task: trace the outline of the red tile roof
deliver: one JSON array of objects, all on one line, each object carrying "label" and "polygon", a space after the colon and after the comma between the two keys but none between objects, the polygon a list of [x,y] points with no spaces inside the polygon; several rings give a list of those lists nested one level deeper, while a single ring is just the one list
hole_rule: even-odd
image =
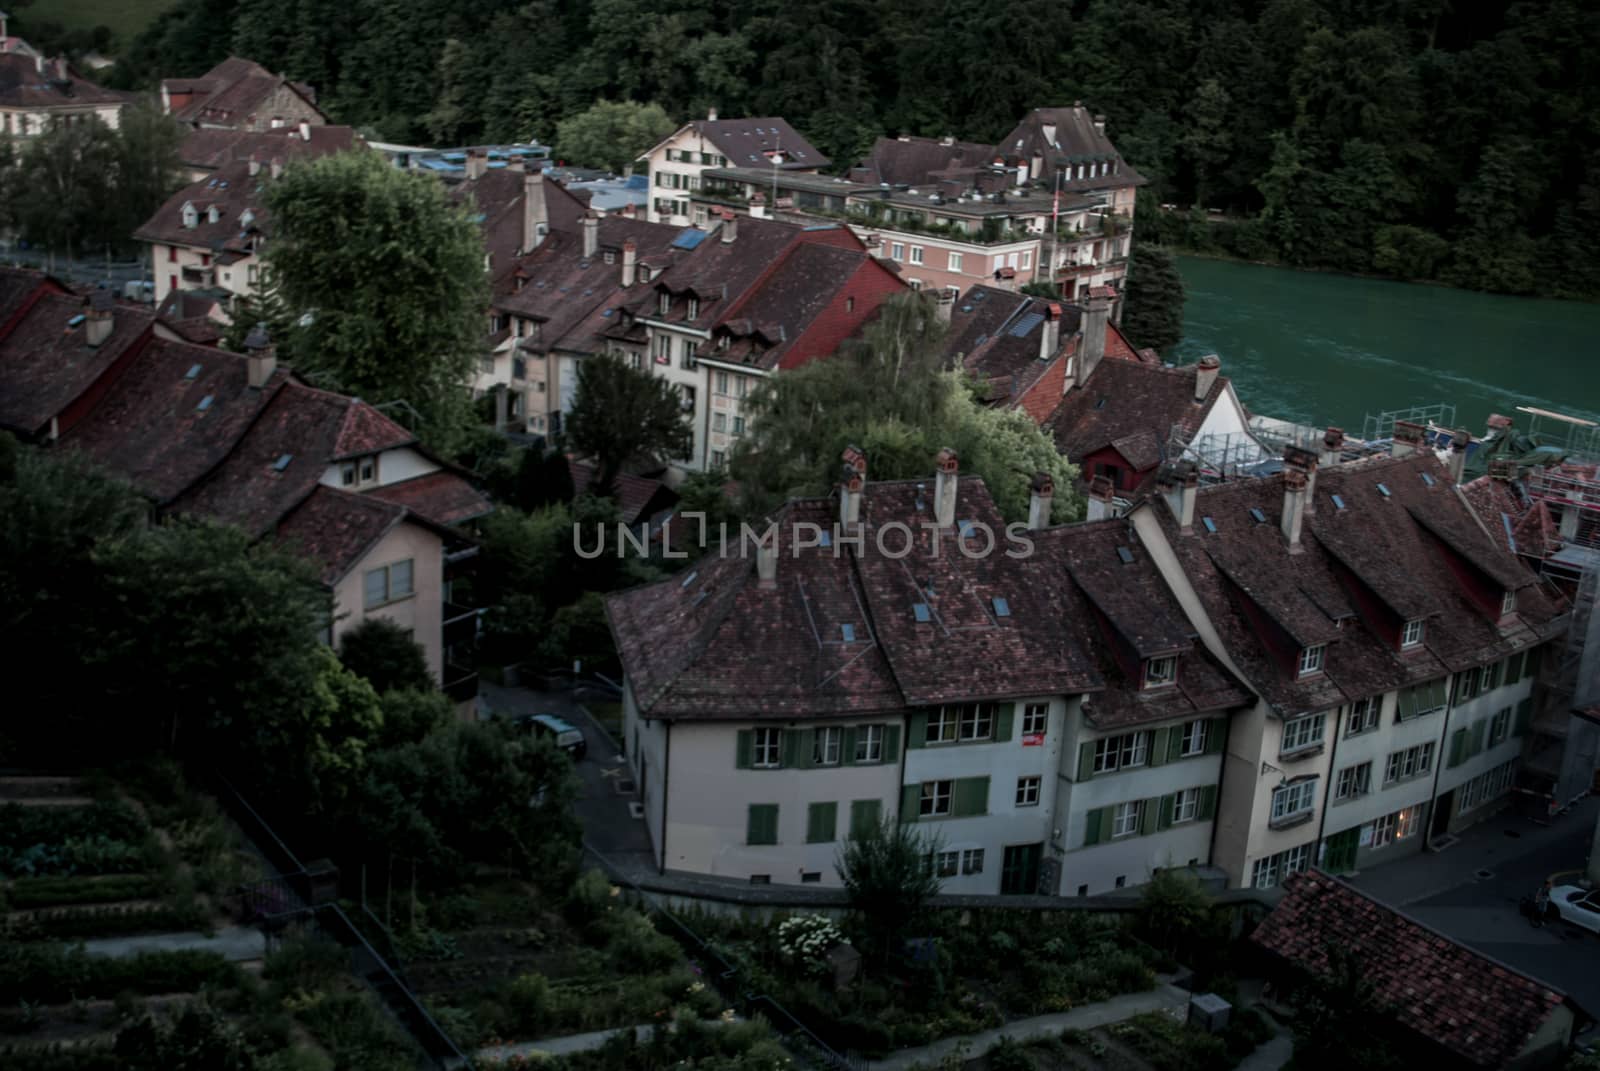
[{"label": "red tile roof", "polygon": [[336,583],[391,529],[407,518],[407,510],[400,505],[369,495],[354,494],[324,485],[318,485],[276,523],[274,534],[280,544],[318,564],[320,581],[330,586]]},{"label": "red tile roof", "polygon": [[914,186],[927,183],[935,173],[983,167],[991,163],[994,156],[994,145],[921,137],[879,138],[851,176],[856,181]]},{"label": "red tile roof", "polygon": [[[617,475],[615,500],[623,522],[630,525],[646,521],[662,510],[672,508],[678,498],[677,494],[660,481],[627,473]],[[569,456],[567,460],[569,472],[576,493],[582,494],[589,490],[597,469],[592,463],[576,460]]]},{"label": "red tile roof", "polygon": [[309,127],[309,141],[302,137],[298,126],[289,126],[267,131],[254,131],[230,128],[204,127],[188,131],[179,145],[179,160],[186,167],[213,171],[229,163],[247,162],[253,154],[266,162],[275,156],[288,157],[305,154],[314,156],[349,150],[364,143],[353,127],[320,124]]},{"label": "red tile roof", "polygon": [[373,407],[358,400],[330,395],[347,404],[330,459],[335,461],[361,456],[416,443],[415,435]]},{"label": "red tile roof", "polygon": [[17,305],[18,313],[7,334],[0,341],[0,426],[26,436],[36,435],[86,391],[129,349],[149,332],[155,320],[148,312],[118,307],[111,334],[97,347],[88,345],[85,298],[41,291]]},{"label": "red tile roof", "polygon": [[490,502],[457,473],[445,469],[407,480],[378,487],[366,492],[366,496],[400,505],[443,526],[451,526],[488,514],[492,509]]},{"label": "red tile roof", "polygon": [[1211,408],[1220,402],[1229,381],[1219,374],[1202,402],[1194,401],[1197,366],[1170,368],[1122,359],[1101,359],[1084,386],[1070,388],[1047,423],[1059,448],[1073,461],[1109,447],[1129,450],[1134,456],[1122,455],[1134,469],[1146,473],[1162,459],[1175,426],[1185,442],[1200,428]]},{"label": "red tile roof", "polygon": [[176,119],[193,124],[216,124],[249,122],[256,118],[256,109],[263,106],[269,97],[281,87],[287,87],[302,97],[307,105],[315,109],[314,99],[306,87],[274,74],[255,62],[237,57],[229,57],[198,78],[164,80],[163,85],[169,92],[193,92],[197,96],[174,114]]},{"label": "red tile roof", "polygon": [[[963,292],[952,311],[945,347],[946,355],[961,361],[965,369],[979,382],[987,385],[990,404],[1013,406],[1051,369],[1053,362],[1065,360],[1081,320],[1081,309],[1063,302],[1037,298],[979,284]],[[1040,357],[1043,333],[1053,306],[1055,311],[1057,339],[1047,360]],[[1060,397],[1050,402],[1052,410]]]},{"label": "red tile roof", "polygon": [[1337,946],[1353,955],[1376,1000],[1406,1029],[1450,1051],[1463,1067],[1502,1068],[1511,1065],[1567,999],[1563,993],[1475,951],[1382,904],[1337,878],[1315,870],[1287,878],[1284,898],[1251,935],[1252,942],[1316,977],[1331,970],[1330,948]]},{"label": "red tile roof", "polygon": [[17,52],[0,52],[0,106],[23,109],[77,108],[86,105],[123,104],[127,98],[124,94],[103,88],[81,77],[64,60],[45,59],[41,70],[35,57]]}]

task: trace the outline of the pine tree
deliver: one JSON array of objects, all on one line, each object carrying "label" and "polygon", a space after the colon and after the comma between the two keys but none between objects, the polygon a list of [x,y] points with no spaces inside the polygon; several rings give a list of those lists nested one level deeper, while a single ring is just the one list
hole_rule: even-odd
[{"label": "pine tree", "polygon": [[1126,296],[1121,329],[1137,347],[1150,347],[1164,353],[1181,340],[1183,333],[1184,286],[1173,253],[1159,246],[1143,243],[1136,244],[1131,256],[1126,284]]}]

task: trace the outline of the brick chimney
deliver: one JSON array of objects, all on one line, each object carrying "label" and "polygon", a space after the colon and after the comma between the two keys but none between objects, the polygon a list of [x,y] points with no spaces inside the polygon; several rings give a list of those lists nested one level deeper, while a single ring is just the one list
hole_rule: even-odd
[{"label": "brick chimney", "polygon": [[1306,472],[1296,468],[1286,468],[1283,473],[1284,494],[1280,522],[1280,526],[1291,554],[1302,553],[1301,536],[1304,520],[1308,481]]},{"label": "brick chimney", "polygon": [[756,564],[759,588],[769,590],[777,588],[776,578],[778,551],[778,526],[772,525],[758,538],[756,546]]},{"label": "brick chimney", "polygon": [[111,291],[104,289],[95,289],[86,301],[85,342],[91,347],[98,347],[108,339],[114,328],[114,301]]},{"label": "brick chimney", "polygon": [[1345,438],[1343,430],[1337,427],[1329,427],[1323,437],[1319,459],[1319,464],[1323,467],[1338,465],[1342,462],[1342,452]]},{"label": "brick chimney", "polygon": [[1409,456],[1421,449],[1424,436],[1424,429],[1422,425],[1413,422],[1397,420],[1394,425],[1392,440],[1391,455],[1397,458]]},{"label": "brick chimney", "polygon": [[594,259],[598,252],[598,231],[599,217],[592,211],[588,211],[582,221],[582,257],[585,261]]},{"label": "brick chimney", "polygon": [[[487,169],[487,157],[481,150],[470,149],[466,151],[465,168],[465,176],[469,181],[481,178]],[[309,124],[302,124],[302,128],[309,131]]]},{"label": "brick chimney", "polygon": [[1105,114],[1095,115],[1092,120],[1095,129],[1097,133],[1103,136],[1105,134],[1106,120]]},{"label": "brick chimney", "polygon": [[1111,303],[1109,296],[1103,292],[1104,288],[1093,288],[1086,303],[1082,321],[1081,335],[1078,350],[1076,385],[1081,388],[1085,386],[1104,355],[1108,321]]},{"label": "brick chimney", "polygon": [[1287,445],[1284,450],[1283,460],[1286,468],[1301,472],[1305,476],[1306,490],[1303,512],[1307,515],[1313,514],[1315,510],[1314,496],[1316,477],[1319,465],[1317,454],[1313,451],[1292,445]]},{"label": "brick chimney", "polygon": [[1458,484],[1463,483],[1466,459],[1469,445],[1471,441],[1470,433],[1464,428],[1459,428],[1454,431],[1450,446],[1450,454],[1446,466],[1452,482]]},{"label": "brick chimney", "polygon": [[303,120],[299,124],[299,135],[302,141],[309,143],[311,140],[311,122]]},{"label": "brick chimney", "polygon": [[719,229],[721,236],[721,241],[726,244],[732,244],[737,238],[737,215],[730,209],[725,208],[719,210],[721,222]]},{"label": "brick chimney", "polygon": [[281,176],[284,166],[284,161],[282,157],[275,156],[270,159],[270,176],[275,179]]},{"label": "brick chimney", "polygon": [[621,287],[628,288],[634,284],[637,268],[637,248],[635,240],[630,237],[623,242],[622,252]]},{"label": "brick chimney", "polygon": [[276,370],[275,348],[264,324],[258,323],[249,332],[244,342],[246,355],[248,386],[253,389],[262,389],[270,379]]},{"label": "brick chimney", "polygon": [[953,448],[945,447],[938,452],[936,459],[936,474],[935,497],[936,521],[940,528],[950,528],[955,524],[959,463],[957,452]]},{"label": "brick chimney", "polygon": [[1098,475],[1091,479],[1088,490],[1086,519],[1092,521],[1113,517],[1113,506],[1114,488],[1109,478]]},{"label": "brick chimney", "polygon": [[840,484],[840,519],[841,527],[848,530],[853,529],[859,523],[861,500],[864,492],[867,462],[864,454],[859,447],[852,444],[843,451]]},{"label": "brick chimney", "polygon": [[247,167],[249,176],[257,176],[261,170],[261,160],[258,154],[252,153],[249,158]]},{"label": "brick chimney", "polygon": [[1048,360],[1053,357],[1058,347],[1062,311],[1060,303],[1050,302],[1046,307],[1045,318],[1041,326],[1040,350],[1038,355],[1040,360]]},{"label": "brick chimney", "polygon": [[1053,496],[1053,479],[1050,474],[1040,471],[1035,473],[1031,480],[1028,523],[1029,530],[1040,530],[1049,526]]},{"label": "brick chimney", "polygon": [[1220,359],[1216,354],[1202,356],[1196,366],[1196,371],[1194,393],[1194,404],[1202,404],[1209,395],[1219,374],[1220,366]]},{"label": "brick chimney", "polygon": [[526,170],[524,176],[523,203],[523,253],[529,252],[543,242],[548,231],[548,219],[543,172],[535,165]]}]

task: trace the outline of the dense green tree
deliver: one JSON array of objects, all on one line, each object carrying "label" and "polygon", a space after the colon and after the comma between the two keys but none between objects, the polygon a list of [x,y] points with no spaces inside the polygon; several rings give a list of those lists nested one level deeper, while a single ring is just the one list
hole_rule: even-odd
[{"label": "dense green tree", "polygon": [[1166,351],[1182,338],[1184,287],[1172,252],[1152,244],[1136,242],[1130,259],[1121,329],[1135,345]]},{"label": "dense green tree", "polygon": [[344,633],[340,640],[339,657],[346,667],[369,683],[380,695],[395,689],[429,690],[435,683],[422,648],[412,637],[411,631],[385,618],[371,617]]},{"label": "dense green tree", "polygon": [[595,459],[594,488],[605,491],[613,487],[616,476],[630,463],[656,464],[669,459],[684,457],[691,449],[692,433],[684,414],[684,402],[674,386],[665,379],[631,367],[615,356],[605,355],[587,358],[579,364],[573,405],[567,421],[566,442],[577,454]]},{"label": "dense green tree", "polygon": [[523,451],[517,468],[514,501],[519,509],[531,512],[548,505],[570,503],[577,492],[573,482],[571,468],[565,454],[559,451],[544,451],[529,449]]},{"label": "dense green tree", "polygon": [[295,341],[299,369],[325,386],[360,396],[376,404],[396,403],[395,418],[415,424],[425,441],[446,452],[463,438],[471,413],[466,387],[483,345],[487,290],[481,234],[465,208],[451,204],[442,186],[430,177],[392,168],[377,154],[347,152],[293,165],[268,187],[266,199],[273,216],[273,238],[266,255],[284,301],[292,310],[311,314]]},{"label": "dense green tree", "polygon": [[119,149],[117,134],[96,117],[84,123],[54,124],[44,133],[31,139],[21,153],[14,189],[14,211],[24,236],[59,255],[73,257],[85,251],[98,252],[98,247],[113,237],[120,221],[115,210]]},{"label": "dense green tree", "polygon": [[927,859],[942,850],[943,843],[936,833],[920,831],[917,827],[889,818],[863,829],[853,829],[837,854],[836,867],[853,911],[858,915],[863,952],[882,963],[898,952],[901,940],[918,924],[929,901],[939,892],[942,883]]},{"label": "dense green tree", "polygon": [[253,1071],[257,1065],[253,1051],[236,1028],[202,1001],[187,1004],[171,1019],[163,1019],[147,1014],[123,1027],[116,1035],[114,1046],[118,1066],[126,1071]]},{"label": "dense green tree", "polygon": [[560,157],[572,165],[603,168],[619,174],[632,167],[637,157],[676,129],[677,124],[658,104],[642,104],[629,100],[612,101],[602,100],[580,113],[562,121],[555,133],[555,149]]},{"label": "dense green tree", "polygon": [[158,102],[149,98],[140,98],[124,107],[120,113],[117,131],[116,203],[119,229],[127,235],[145,222],[185,181],[177,158],[183,130],[161,111]]},{"label": "dense green tree", "polygon": [[1388,1021],[1388,1009],[1377,998],[1372,983],[1365,977],[1357,955],[1339,945],[1328,946],[1326,971],[1311,977],[1296,991],[1294,1002],[1296,1008],[1294,1058],[1295,1065],[1313,1071],[1391,1071],[1408,1065],[1396,1031]]}]

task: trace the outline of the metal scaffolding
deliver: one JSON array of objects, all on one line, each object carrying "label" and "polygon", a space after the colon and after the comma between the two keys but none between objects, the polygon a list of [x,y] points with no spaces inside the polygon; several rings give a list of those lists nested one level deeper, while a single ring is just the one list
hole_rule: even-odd
[{"label": "metal scaffolding", "polygon": [[1391,439],[1393,435],[1395,422],[1402,421],[1417,424],[1425,428],[1430,427],[1452,429],[1456,427],[1456,407],[1448,402],[1386,411],[1375,414],[1368,414],[1364,417],[1362,438],[1369,441]]}]

